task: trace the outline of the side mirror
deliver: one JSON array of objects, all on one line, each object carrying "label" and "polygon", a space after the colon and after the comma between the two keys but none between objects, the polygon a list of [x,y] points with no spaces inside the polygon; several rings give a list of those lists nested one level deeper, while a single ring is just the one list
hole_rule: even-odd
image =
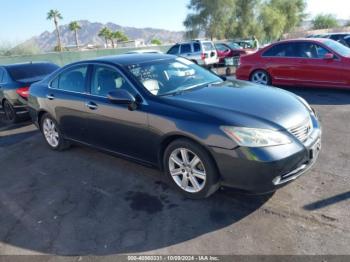
[{"label": "side mirror", "polygon": [[324,57],[325,60],[333,60],[335,57],[333,53],[326,53]]},{"label": "side mirror", "polygon": [[107,97],[111,103],[118,104],[123,104],[130,105],[135,103],[136,101],[135,97],[126,90],[124,89],[117,89],[117,90],[109,92],[107,96]]}]

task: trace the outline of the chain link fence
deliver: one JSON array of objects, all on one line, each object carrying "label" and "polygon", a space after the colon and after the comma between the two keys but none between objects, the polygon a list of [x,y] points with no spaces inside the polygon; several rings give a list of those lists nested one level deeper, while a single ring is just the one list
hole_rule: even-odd
[{"label": "chain link fence", "polygon": [[139,49],[148,49],[157,50],[161,51],[165,53],[169,50],[170,46],[156,46],[158,47],[136,48],[125,48],[107,49],[103,49],[83,51],[54,52],[50,53],[34,55],[12,56],[0,56],[0,64],[7,64],[27,62],[33,61],[45,61],[52,62],[61,66],[71,63],[76,61],[89,59],[106,56],[122,54]]}]

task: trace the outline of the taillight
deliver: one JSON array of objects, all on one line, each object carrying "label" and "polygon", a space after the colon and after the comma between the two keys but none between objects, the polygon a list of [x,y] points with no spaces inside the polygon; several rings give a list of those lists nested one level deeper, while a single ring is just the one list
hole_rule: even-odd
[{"label": "taillight", "polygon": [[205,53],[202,53],[201,55],[201,59],[204,60],[205,60]]},{"label": "taillight", "polygon": [[21,97],[26,99],[27,97],[28,99],[29,93],[29,87],[20,87],[22,88],[18,88],[16,91],[17,94],[21,96]]}]

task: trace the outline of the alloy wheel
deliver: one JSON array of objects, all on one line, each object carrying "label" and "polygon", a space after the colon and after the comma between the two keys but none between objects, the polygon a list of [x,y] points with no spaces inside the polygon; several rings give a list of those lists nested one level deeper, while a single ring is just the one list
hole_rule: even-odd
[{"label": "alloy wheel", "polygon": [[268,85],[269,79],[269,78],[266,72],[260,71],[258,71],[254,73],[251,80],[252,82],[263,85]]},{"label": "alloy wheel", "polygon": [[50,146],[56,148],[59,144],[59,134],[57,130],[56,125],[51,119],[47,118],[43,121],[43,132],[46,140]]},{"label": "alloy wheel", "polygon": [[204,165],[201,159],[193,152],[185,148],[178,148],[173,151],[170,156],[169,161],[169,170],[172,178],[179,187],[183,190],[189,193],[196,193],[201,191],[205,187],[206,181],[206,173]]}]

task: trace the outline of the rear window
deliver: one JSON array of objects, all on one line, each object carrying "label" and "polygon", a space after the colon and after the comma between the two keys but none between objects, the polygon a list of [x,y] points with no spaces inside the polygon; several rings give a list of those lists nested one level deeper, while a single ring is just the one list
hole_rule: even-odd
[{"label": "rear window", "polygon": [[42,78],[59,68],[57,65],[48,63],[46,64],[34,64],[16,65],[10,66],[7,68],[10,75],[12,79],[16,81],[33,78]]},{"label": "rear window", "polygon": [[202,44],[205,51],[210,51],[215,50],[215,49],[214,45],[210,42],[203,42]]}]

